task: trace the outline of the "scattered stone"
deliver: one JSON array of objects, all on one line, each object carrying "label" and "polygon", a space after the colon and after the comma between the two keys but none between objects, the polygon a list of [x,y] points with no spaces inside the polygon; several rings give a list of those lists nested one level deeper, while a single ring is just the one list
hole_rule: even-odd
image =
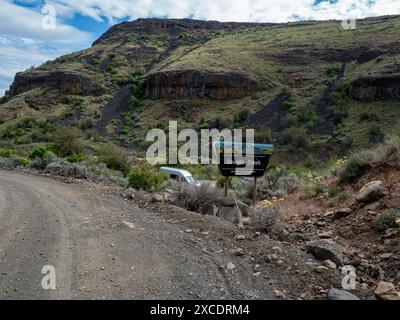
[{"label": "scattered stone", "polygon": [[383,202],[381,201],[377,201],[375,202],[374,202],[365,207],[368,211],[375,212],[382,209],[383,207]]},{"label": "scattered stone", "polygon": [[386,189],[382,181],[371,181],[363,187],[361,189],[356,198],[357,201],[363,203],[370,203],[380,199],[385,196],[386,190]]},{"label": "scattered stone", "polygon": [[235,264],[234,264],[231,262],[230,261],[227,265],[227,269],[230,270],[232,270],[236,268]]},{"label": "scattered stone", "polygon": [[374,293],[379,298],[383,300],[400,300],[400,296],[399,294],[392,283],[381,281],[378,285]]},{"label": "scattered stone", "polygon": [[306,248],[307,252],[311,253],[316,259],[323,260],[330,260],[338,265],[343,265],[343,250],[341,246],[335,242],[331,240],[325,239],[316,240],[312,241],[306,243]]},{"label": "scattered stone", "polygon": [[244,256],[245,254],[245,250],[241,248],[237,248],[234,253],[236,256]]},{"label": "scattered stone", "polygon": [[360,300],[358,297],[344,290],[340,290],[335,288],[333,288],[329,290],[327,296],[327,300]]},{"label": "scattered stone", "polygon": [[300,298],[303,300],[313,300],[314,298],[312,294],[308,292],[304,292],[306,293],[301,294]]},{"label": "scattered stone", "polygon": [[154,193],[151,198],[151,202],[155,203],[159,202],[163,202],[164,201],[164,197],[163,194],[158,193]]},{"label": "scattered stone", "polygon": [[261,265],[257,264],[253,265],[253,271],[256,272],[260,272],[262,268]]},{"label": "scattered stone", "polygon": [[378,256],[380,257],[380,258],[384,260],[391,258],[393,255],[392,253],[385,253]]},{"label": "scattered stone", "polygon": [[333,231],[329,230],[331,231],[328,231],[318,234],[318,238],[323,239],[329,239],[333,237]]},{"label": "scattered stone", "polygon": [[273,247],[272,249],[273,251],[278,253],[281,254],[282,253],[282,249],[279,247]]},{"label": "scattered stone", "polygon": [[315,272],[320,273],[322,273],[329,272],[329,268],[324,266],[316,266],[318,267],[314,268]]},{"label": "scattered stone", "polygon": [[332,220],[335,221],[346,217],[350,215],[354,211],[351,208],[347,207],[346,208],[342,208],[336,211],[335,212],[333,215]]},{"label": "scattered stone", "polygon": [[245,240],[246,239],[245,235],[238,235],[234,238],[237,240]]},{"label": "scattered stone", "polygon": [[286,297],[285,293],[279,290],[275,290],[273,291],[276,297],[276,298],[281,299],[286,299]]},{"label": "scattered stone", "polygon": [[276,264],[279,266],[283,266],[284,265],[284,261],[283,260],[280,260],[276,261]]},{"label": "scattered stone", "polygon": [[123,221],[123,225],[124,223],[128,228],[133,229],[135,229],[135,225],[133,223],[129,222]]},{"label": "scattered stone", "polygon": [[323,264],[326,268],[327,267],[331,269],[336,269],[337,267],[337,266],[333,261],[329,260],[325,260],[324,262],[323,260]]}]

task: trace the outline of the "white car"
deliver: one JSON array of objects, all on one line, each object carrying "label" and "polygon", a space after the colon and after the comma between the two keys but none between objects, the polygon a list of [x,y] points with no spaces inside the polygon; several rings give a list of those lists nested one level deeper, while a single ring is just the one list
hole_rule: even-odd
[{"label": "white car", "polygon": [[190,172],[186,170],[175,168],[165,167],[161,167],[159,171],[162,173],[166,174],[171,177],[170,178],[174,180],[188,183],[196,186],[200,186],[200,182],[196,181]]}]

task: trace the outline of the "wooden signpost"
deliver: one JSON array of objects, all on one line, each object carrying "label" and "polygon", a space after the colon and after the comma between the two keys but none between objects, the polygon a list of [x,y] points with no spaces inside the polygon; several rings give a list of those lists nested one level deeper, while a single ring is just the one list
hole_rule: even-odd
[{"label": "wooden signpost", "polygon": [[229,177],[254,177],[253,194],[253,205],[256,205],[257,193],[257,178],[264,175],[268,165],[273,149],[273,145],[267,144],[251,144],[228,142],[221,142],[216,143],[214,146],[215,151],[219,157],[219,167],[221,175],[226,176],[225,187],[225,196],[227,196]]}]

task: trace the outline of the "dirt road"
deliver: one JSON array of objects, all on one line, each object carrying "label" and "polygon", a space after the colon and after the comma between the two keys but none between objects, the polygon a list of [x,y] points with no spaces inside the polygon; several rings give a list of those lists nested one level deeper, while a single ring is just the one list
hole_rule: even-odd
[{"label": "dirt road", "polygon": [[[233,272],[222,268],[230,259],[218,250],[221,245],[216,242],[206,255],[193,247],[178,221],[170,223],[160,214],[137,208],[134,204],[115,195],[82,185],[62,183],[49,178],[4,171],[0,171],[0,299],[218,299],[233,298],[242,299],[271,298],[271,290],[260,290],[253,287],[250,275],[238,268]],[[56,290],[44,290],[41,284],[43,277],[42,268],[47,265],[55,266],[56,274]]]}]

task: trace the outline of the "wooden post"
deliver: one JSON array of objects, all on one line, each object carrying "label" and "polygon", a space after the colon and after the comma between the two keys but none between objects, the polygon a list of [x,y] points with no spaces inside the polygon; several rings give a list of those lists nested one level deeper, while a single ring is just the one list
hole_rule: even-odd
[{"label": "wooden post", "polygon": [[255,175],[254,179],[253,194],[253,206],[256,206],[257,200],[257,178]]},{"label": "wooden post", "polygon": [[228,189],[229,177],[226,177],[225,182],[225,192],[224,194],[225,198],[228,197]]}]

